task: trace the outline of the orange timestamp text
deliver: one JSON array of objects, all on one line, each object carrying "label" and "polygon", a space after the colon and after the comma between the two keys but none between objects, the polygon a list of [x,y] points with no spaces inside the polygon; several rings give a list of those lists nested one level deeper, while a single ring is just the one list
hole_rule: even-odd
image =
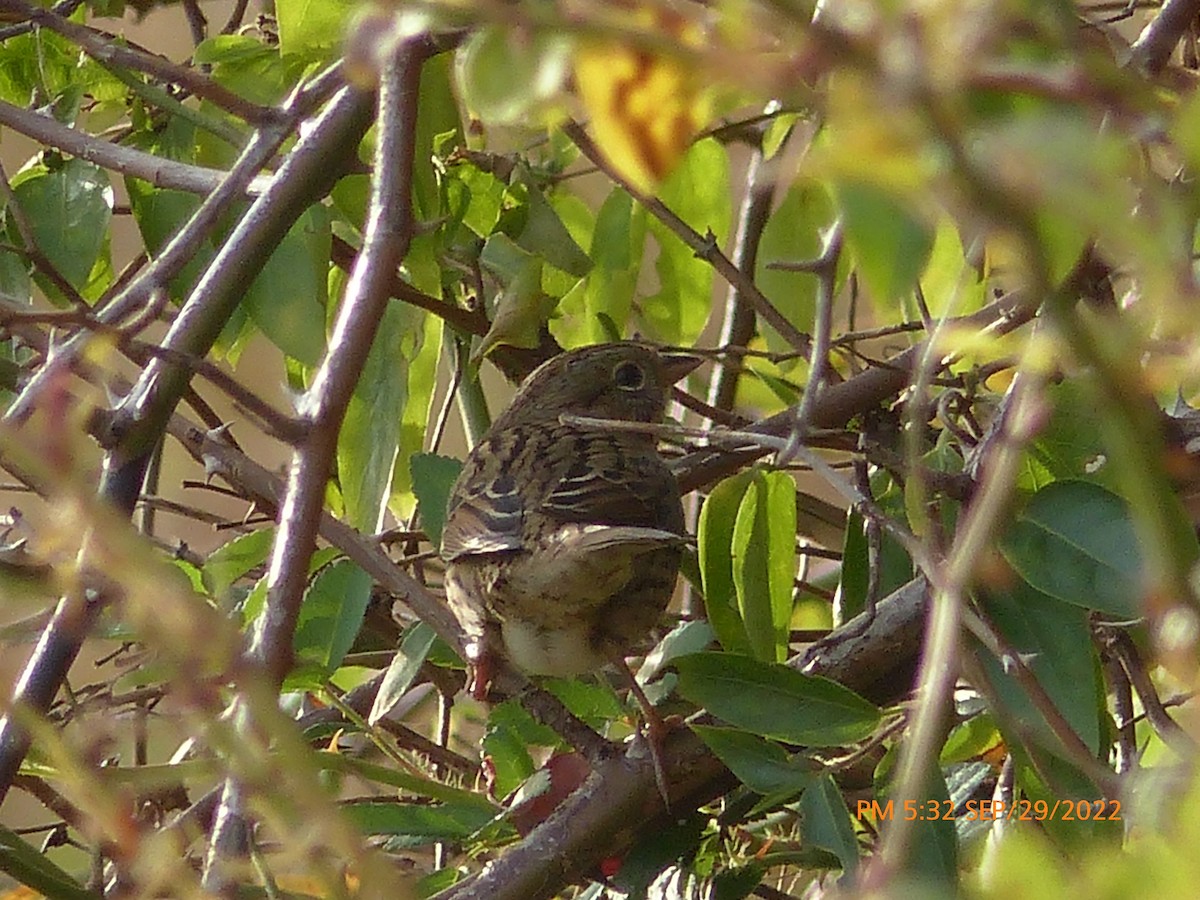
[{"label": "orange timestamp text", "polygon": [[969,800],[960,811],[950,800],[901,801],[889,800],[883,802],[863,799],[856,802],[855,818],[883,822],[901,818],[907,821],[935,821],[944,820],[991,821],[1001,820],[1042,822],[1047,821],[1121,821],[1121,801],[1114,799],[1082,800],[1018,800],[1010,803],[994,800]]}]

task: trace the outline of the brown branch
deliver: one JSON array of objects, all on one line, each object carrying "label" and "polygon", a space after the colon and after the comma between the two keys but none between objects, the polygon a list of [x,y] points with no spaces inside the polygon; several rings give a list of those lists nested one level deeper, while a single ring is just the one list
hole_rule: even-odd
[{"label": "brown branch", "polygon": [[1175,48],[1200,11],[1200,2],[1196,0],[1165,0],[1159,12],[1142,31],[1130,47],[1131,64],[1151,75],[1161,72],[1166,66]]},{"label": "brown branch", "polygon": [[[810,426],[815,429],[835,429],[844,427],[854,417],[876,407],[897,394],[906,386],[914,367],[927,350],[928,342],[922,342],[896,355],[885,365],[873,367],[843,382],[827,386],[812,405]],[[673,465],[684,493],[693,490],[734,472],[768,452],[768,448],[757,447],[739,451],[702,450],[691,453]],[[980,329],[991,329],[997,334],[1007,333],[1031,320],[1036,309],[1028,299],[1006,298],[955,321],[955,325]],[[786,437],[795,420],[797,408],[790,408],[745,428],[746,431]]]},{"label": "brown branch", "polygon": [[[739,270],[753,280],[757,266],[758,250],[769,217],[777,180],[764,162],[760,147],[751,158],[747,175],[747,186],[740,213],[733,251],[733,258]],[[755,328],[754,309],[743,296],[740,286],[730,284],[726,295],[721,334],[719,340],[720,345],[747,346],[753,337]],[[714,366],[709,385],[708,402],[720,411],[732,409],[741,367],[725,361]]]},{"label": "brown branch", "polygon": [[169,84],[175,84],[197,97],[207,100],[256,127],[262,127],[278,123],[281,111],[273,107],[265,107],[247,100],[196,70],[175,64],[164,58],[126,45],[120,37],[63,18],[52,9],[43,9],[22,0],[8,0],[10,4],[25,15],[32,24],[55,32],[78,46],[88,55],[103,65],[115,65],[147,74]]},{"label": "brown branch", "polygon": [[[478,873],[438,895],[440,900],[471,900],[480,896],[493,900],[540,900],[556,896],[564,887],[591,875],[603,859],[622,855],[642,841],[651,840],[667,823],[649,759],[626,753],[600,762],[583,785],[528,836]],[[919,644],[926,601],[924,580],[918,579],[904,586],[880,603],[876,619],[868,623],[855,619],[792,663],[808,672],[840,681],[878,703],[892,703],[907,692]],[[662,749],[673,811],[692,810],[731,789],[737,782],[691,730],[680,728],[669,733]]]}]

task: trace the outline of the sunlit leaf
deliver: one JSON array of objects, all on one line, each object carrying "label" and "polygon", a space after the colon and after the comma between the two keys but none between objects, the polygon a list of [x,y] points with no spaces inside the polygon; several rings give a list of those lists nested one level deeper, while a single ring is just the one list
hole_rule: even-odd
[{"label": "sunlit leaf", "polygon": [[782,662],[786,655],[795,569],[796,498],[794,481],[789,473],[755,470],[740,501],[732,532],[732,575],[739,612],[755,656],[762,660]]},{"label": "sunlit leaf", "polygon": [[[591,39],[581,42],[575,54],[575,80],[598,146],[614,167],[639,190],[648,191],[668,175],[708,116],[708,105],[702,79],[683,60],[628,43]],[[697,46],[704,38],[699,28],[668,7],[637,5],[632,12],[631,21],[677,40],[685,46]]]}]

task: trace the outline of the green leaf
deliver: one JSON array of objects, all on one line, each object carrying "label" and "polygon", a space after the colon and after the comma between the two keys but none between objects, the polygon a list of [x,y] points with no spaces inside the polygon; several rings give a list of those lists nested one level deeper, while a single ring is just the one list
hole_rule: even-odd
[{"label": "green leaf", "polygon": [[754,655],[761,660],[781,662],[786,658],[795,568],[796,501],[794,481],[789,473],[754,470],[739,505],[732,536],[732,571],[738,606]]},{"label": "green leaf", "polygon": [[346,25],[351,20],[358,5],[354,0],[276,0],[275,11],[278,26],[280,51],[286,55],[322,55],[320,51],[328,51],[340,46],[346,31]]},{"label": "green leaf", "polygon": [[718,758],[725,764],[742,783],[755,792],[764,795],[793,795],[807,788],[814,778],[813,764],[805,760],[795,760],[778,744],[753,734],[733,729],[710,726],[694,725],[692,729]]},{"label": "green leaf", "polygon": [[426,659],[436,637],[435,632],[425,623],[417,622],[406,633],[382,680],[368,718],[368,723],[373,725],[388,714],[410,688]]},{"label": "green leaf", "polygon": [[628,322],[637,285],[645,240],[646,220],[644,209],[635,208],[631,196],[621,189],[614,189],[602,205],[596,219],[590,252],[594,268],[558,304],[560,316],[549,323],[551,331],[565,347],[613,340],[605,320],[612,322],[618,332],[622,332]]},{"label": "green leaf", "polygon": [[[40,894],[58,900],[97,900],[97,892],[88,890],[13,831],[0,824],[0,870]],[[5,895],[15,897],[23,892],[12,890]]]},{"label": "green leaf", "polygon": [[325,322],[327,299],[327,272],[331,241],[329,214],[321,205],[313,205],[302,214],[272,254],[245,295],[244,302],[250,317],[269,339],[287,355],[310,367],[320,362],[325,346]]},{"label": "green leaf", "polygon": [[545,294],[542,289],[543,262],[540,258],[525,251],[503,233],[497,233],[489,237],[479,261],[500,278],[504,286],[497,298],[491,326],[473,355],[473,359],[480,359],[496,346],[503,345],[525,348],[538,347],[542,329],[556,308],[558,300]]},{"label": "green leaf", "polygon": [[429,453],[413,454],[411,461],[412,483],[417,499],[421,525],[434,547],[439,547],[451,489],[462,468],[462,461]]},{"label": "green leaf", "polygon": [[[82,289],[101,253],[112,214],[113,194],[107,173],[99,167],[80,159],[72,159],[53,169],[40,166],[26,170],[12,179],[16,200],[31,230],[35,244],[51,265],[74,287]],[[10,215],[8,219],[9,241],[20,247],[21,242]],[[57,290],[48,292],[58,300]]]},{"label": "green leaf", "polygon": [[[816,258],[822,250],[822,232],[834,221],[834,209],[828,193],[820,183],[807,179],[801,179],[789,189],[768,220],[761,237],[756,261],[755,282],[766,297],[800,332],[811,332],[814,320],[817,279],[810,274],[771,268],[772,263],[802,261]],[[774,351],[791,351],[795,349],[768,325],[763,325],[763,332],[768,348]]]},{"label": "green leaf", "polygon": [[466,142],[462,131],[460,105],[454,91],[452,69],[452,54],[444,53],[427,60],[422,67],[415,142],[416,152],[413,164],[413,191],[414,205],[421,220],[432,221],[446,213],[440,179],[441,163],[438,159],[443,141],[446,146],[463,146]]},{"label": "green leaf", "polygon": [[1026,448],[1017,483],[1022,490],[1035,491],[1055,481],[1073,479],[1095,481],[1111,488],[1114,480],[1111,467],[1107,462],[1093,407],[1093,396],[1078,380],[1066,379],[1059,383],[1047,386],[1043,393],[1044,400],[1052,405],[1052,412],[1048,421]]},{"label": "green leaf", "polygon": [[659,672],[668,667],[675,658],[704,650],[713,642],[715,635],[710,623],[704,620],[683,621],[668,632],[646,657],[637,674],[638,681],[643,684],[653,679]]},{"label": "green leaf", "polygon": [[[408,363],[404,411],[401,419],[399,441],[388,506],[398,519],[407,520],[416,508],[419,497],[414,493],[413,458],[421,453],[424,446],[437,379],[437,370],[442,348],[443,321],[439,316],[427,315],[423,317],[423,333],[418,332],[413,334],[419,341],[419,347]],[[427,508],[426,512],[432,514],[432,508]]]},{"label": "green leaf", "polygon": [[625,714],[625,707],[610,685],[602,681],[587,681],[577,678],[544,678],[543,682],[546,689],[560,700],[571,713],[596,730],[602,729],[610,722]]},{"label": "green leaf", "polygon": [[933,244],[933,231],[894,196],[875,185],[858,181],[842,181],[837,186],[838,204],[842,212],[847,246],[853,253],[857,268],[880,309],[893,309],[896,301],[913,290],[928,261]]},{"label": "green leaf", "polygon": [[267,527],[237,536],[212,552],[205,561],[202,571],[203,584],[210,595],[220,601],[235,582],[256,567],[265,564],[270,553],[275,534],[274,527]]},{"label": "green leaf", "polygon": [[524,119],[538,106],[557,95],[568,73],[572,43],[565,34],[542,30],[534,32],[514,29],[506,25],[491,25],[477,29],[460,48],[457,60],[457,77],[465,104],[484,121],[492,125],[512,124]]},{"label": "green leaf", "polygon": [[871,734],[880,721],[880,712],[876,707],[847,688],[824,678],[804,675],[784,665],[760,662],[737,654],[706,652],[676,659],[675,665],[680,674],[678,693],[734,726],[765,737],[812,746],[835,746],[860,740]]},{"label": "green leaf", "polygon": [[572,237],[566,226],[554,208],[534,185],[527,185],[527,200],[525,225],[514,238],[517,244],[528,252],[535,254],[551,265],[577,278],[585,276],[592,267],[592,261]]},{"label": "green leaf", "polygon": [[[370,353],[347,410],[338,443],[337,472],[345,503],[345,517],[356,528],[373,534],[380,529],[391,492],[391,485],[401,438],[401,430],[409,397],[409,364],[420,351],[425,337],[425,314],[404,304],[393,303],[388,306],[378,327]],[[427,396],[415,401],[428,403]]]},{"label": "green leaf", "polygon": [[[928,308],[934,318],[969,314],[981,308],[986,300],[987,281],[967,262],[956,223],[949,216],[943,215],[938,220],[927,264],[919,280]],[[914,303],[907,315],[915,321],[920,318]]]},{"label": "green leaf", "polygon": [[1059,481],[1037,491],[1001,540],[1001,550],[1006,559],[1030,586],[1062,601],[1124,618],[1139,616],[1142,565],[1135,532],[1125,500],[1098,485],[1081,481]]},{"label": "green leaf", "polygon": [[849,811],[829,772],[824,772],[805,790],[800,800],[799,809],[801,816],[801,841],[806,846],[815,846],[829,851],[839,859],[845,872],[850,875],[856,871],[858,863],[858,847]]},{"label": "green leaf", "polygon": [[751,655],[751,644],[738,607],[733,574],[732,549],[734,525],[739,507],[752,477],[749,472],[743,472],[719,483],[705,500],[699,516],[697,532],[698,557],[707,616],[719,641],[727,651]]},{"label": "green leaf", "polygon": [[530,743],[523,734],[521,726],[528,714],[521,710],[519,714],[511,702],[497,705],[492,711],[481,744],[483,754],[489,765],[493,780],[495,797],[507,797],[533,775],[536,769],[528,749]]},{"label": "green leaf", "polygon": [[356,563],[342,559],[324,568],[316,575],[305,594],[294,638],[294,646],[297,662],[314,666],[329,674],[340,666],[360,630],[370,597],[371,579]]},{"label": "green leaf", "polygon": [[[989,618],[1010,644],[1022,657],[1057,710],[1093,753],[1099,753],[1102,733],[1101,717],[1104,713],[1104,691],[1099,677],[1086,610],[1039,592],[1022,581],[1005,591],[982,593],[980,601]],[[1057,741],[1023,688],[993,655],[980,652],[983,667],[1004,705],[1007,715],[1027,728],[1036,728],[1047,746],[1057,746]]]},{"label": "green leaf", "polygon": [[404,837],[403,846],[419,846],[441,840],[463,840],[490,822],[494,816],[491,812],[475,806],[449,803],[430,805],[371,800],[351,803],[343,807],[351,822],[366,835],[390,835]]},{"label": "green leaf", "polygon": [[[928,762],[927,796],[921,799],[894,797],[895,816],[911,817],[914,832],[911,855],[904,874],[920,883],[927,884],[931,891],[941,885],[950,897],[958,882],[957,864],[958,848],[954,820],[949,817],[950,799],[945,780],[934,759]],[[888,791],[880,791],[880,795],[886,795]]]},{"label": "green leaf", "polygon": [[[656,268],[660,284],[659,292],[638,304],[646,333],[664,343],[690,345],[696,340],[708,319],[712,304],[713,268],[656,218],[651,218],[649,228],[659,245]],[[658,197],[675,213],[700,234],[710,234],[719,247],[723,244],[729,231],[732,214],[729,162],[725,148],[711,137],[695,142],[658,190]]]}]

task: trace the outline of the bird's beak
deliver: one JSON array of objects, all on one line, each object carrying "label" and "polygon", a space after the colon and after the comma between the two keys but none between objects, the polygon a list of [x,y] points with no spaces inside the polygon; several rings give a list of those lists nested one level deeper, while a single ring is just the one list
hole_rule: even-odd
[{"label": "bird's beak", "polygon": [[661,353],[660,357],[662,361],[663,369],[667,377],[667,383],[674,384],[698,367],[705,360],[700,357],[682,353]]}]

